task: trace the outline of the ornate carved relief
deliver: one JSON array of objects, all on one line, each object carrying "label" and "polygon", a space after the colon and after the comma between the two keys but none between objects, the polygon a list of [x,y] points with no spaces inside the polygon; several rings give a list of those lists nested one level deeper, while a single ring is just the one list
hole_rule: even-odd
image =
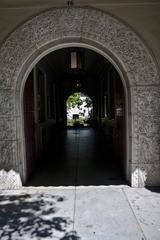
[{"label": "ornate carved relief", "polygon": [[20,175],[13,170],[11,170],[8,172],[6,172],[6,171],[2,169],[0,172],[0,190],[3,189],[1,190],[6,189],[4,190],[9,189],[7,190],[12,189],[18,189],[22,187],[22,183],[20,177]]},{"label": "ornate carved relief", "polygon": [[134,157],[133,162],[150,163],[158,162],[160,159],[160,120],[160,116],[150,115],[136,115],[135,117],[134,115],[133,126],[133,133],[135,141],[133,143]]},{"label": "ornate carved relief", "polygon": [[133,164],[131,165],[131,169],[132,175],[131,173],[132,182],[132,186],[135,187],[144,187],[145,185],[150,186],[156,186],[160,185],[160,165],[159,163],[155,164],[155,163],[153,164]]},{"label": "ornate carved relief", "polygon": [[[131,164],[130,169],[131,167],[131,178],[132,186],[135,187],[139,187],[139,168],[138,164]],[[143,184],[144,186],[144,183],[145,179],[144,179]]]},{"label": "ornate carved relief", "polygon": [[160,115],[148,115],[150,116],[142,115],[143,114],[139,115],[138,113],[137,118],[138,125],[136,131],[136,132],[142,134],[140,135],[144,135],[144,136],[149,138],[149,137],[153,138],[151,137],[159,136],[160,128]]},{"label": "ornate carved relief", "polygon": [[2,118],[0,120],[0,141],[5,140],[16,140],[16,128],[17,130],[16,124],[14,119]]},{"label": "ornate carved relief", "polygon": [[18,162],[17,159],[17,151],[18,153],[17,145],[17,141],[8,140],[6,141],[0,141],[0,166],[1,170],[3,168],[7,170],[14,169],[12,168],[16,169],[17,167]]},{"label": "ornate carved relief", "polygon": [[[0,115],[3,117],[15,116],[16,123],[15,107],[20,106],[16,101],[14,95],[15,85],[21,86],[21,80],[19,76],[23,67],[28,59],[33,60],[31,56],[43,47],[56,41],[60,43],[66,41],[70,38],[74,42],[75,37],[80,43],[84,42],[90,44],[91,42],[99,48],[100,45],[114,56],[120,63],[123,67],[127,75],[130,87],[132,86],[131,93],[132,135],[133,139],[131,148],[132,152],[130,161],[138,164],[141,162],[149,163],[152,161],[153,177],[154,173],[154,161],[158,161],[160,153],[158,146],[160,133],[158,118],[160,114],[160,80],[155,62],[148,50],[138,36],[128,27],[110,15],[94,9],[76,8],[63,8],[50,10],[30,19],[11,34],[0,49]],[[22,145],[22,139],[18,143],[11,141],[0,141],[0,162],[1,166],[9,166],[22,165],[21,149],[16,147]],[[15,129],[14,121],[5,122],[1,119],[1,128],[0,135],[1,139],[13,140],[16,134],[19,136],[18,129]],[[135,170],[132,178],[134,185],[138,184],[139,173]],[[22,114],[19,108],[17,112]],[[17,163],[17,155],[19,159]],[[21,174],[24,171],[20,170]]]},{"label": "ornate carved relief", "polygon": [[133,141],[133,149],[134,153],[132,154],[134,157],[131,162],[147,164],[146,163],[155,164],[159,162],[160,158],[160,90],[159,86],[145,86],[141,87],[132,87],[132,100],[133,122],[133,129],[132,133],[137,142]]},{"label": "ornate carved relief", "polygon": [[0,50],[0,67],[1,71],[0,82],[1,86],[11,87],[18,78],[14,75],[19,73],[20,68],[34,51],[44,45],[55,40],[70,37],[72,38],[77,37],[90,39],[106,47],[123,63],[130,77],[131,84],[135,83],[147,85],[145,84],[159,83],[157,70],[152,58],[143,44],[136,34],[118,20],[105,13],[96,10],[90,9],[74,8],[68,9],[62,8],[64,9],[54,9],[36,16],[24,24],[11,34]]},{"label": "ornate carved relief", "polygon": [[131,94],[132,100],[131,104],[135,106],[134,107],[132,110],[133,113],[144,115],[160,115],[160,85],[155,86],[154,84],[153,86],[148,83],[149,86],[140,86],[132,87],[131,90]]},{"label": "ornate carved relief", "polygon": [[140,163],[152,163],[159,162],[160,158],[160,140],[159,133],[158,133],[153,137],[149,137],[142,135],[139,134],[139,144],[138,155],[137,153],[138,157]]},{"label": "ornate carved relief", "polygon": [[137,90],[137,96],[138,112],[144,115],[150,115],[154,114],[156,115],[160,115],[160,87],[158,86],[151,86],[147,87],[138,87]]},{"label": "ornate carved relief", "polygon": [[155,163],[157,164],[153,163],[155,164],[140,164],[139,169],[141,169],[141,170],[144,174],[146,179],[145,180],[144,184],[143,183],[142,187],[145,185],[150,186],[159,186],[160,184],[160,163]]},{"label": "ornate carved relief", "polygon": [[7,117],[15,115],[14,114],[15,108],[14,109],[15,103],[14,93],[13,90],[11,90],[1,89],[0,92],[0,117],[5,117],[3,116]]}]

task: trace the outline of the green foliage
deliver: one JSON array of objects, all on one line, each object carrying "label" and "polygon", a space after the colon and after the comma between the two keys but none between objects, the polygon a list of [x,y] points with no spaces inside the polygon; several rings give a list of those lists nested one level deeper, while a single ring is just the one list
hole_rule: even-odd
[{"label": "green foliage", "polygon": [[90,108],[92,105],[92,101],[89,97],[85,97],[87,98],[83,101],[86,103],[85,107]]},{"label": "green foliage", "polygon": [[67,124],[68,126],[72,126],[77,127],[89,125],[88,124],[87,120],[89,119],[82,117],[78,118],[80,119],[69,119],[67,120]]},{"label": "green foliage", "polygon": [[[86,126],[90,125],[91,112],[92,104],[92,100],[87,96],[80,92],[77,92],[69,96],[66,103],[67,107],[67,126],[73,126],[77,127]],[[78,115],[78,118],[74,118],[74,115]],[[78,111],[77,113],[77,109],[78,107]]]},{"label": "green foliage", "polygon": [[79,93],[75,93],[70,96],[69,97],[67,101],[67,108],[69,109],[73,108],[77,106],[79,109],[80,107],[83,103],[81,99],[80,100],[81,95]]},{"label": "green foliage", "polygon": [[90,108],[92,105],[92,100],[88,97],[86,96],[85,100],[81,101],[83,100],[80,99],[81,95],[80,93],[72,93],[74,94],[70,95],[67,101],[67,108],[70,109],[75,107],[77,106],[80,110],[80,108],[84,101],[85,104],[85,107]]}]

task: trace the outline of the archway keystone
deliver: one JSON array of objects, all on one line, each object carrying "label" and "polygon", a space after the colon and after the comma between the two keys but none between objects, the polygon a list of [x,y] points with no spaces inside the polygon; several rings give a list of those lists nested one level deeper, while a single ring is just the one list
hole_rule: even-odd
[{"label": "archway keystone", "polygon": [[124,85],[126,85],[126,95],[128,110],[128,121],[127,126],[128,138],[128,157],[128,169],[127,174],[132,186],[138,187],[146,185],[160,185],[160,90],[160,79],[155,61],[148,49],[136,33],[129,27],[117,19],[108,14],[95,9],[87,8],[73,8],[52,9],[34,17],[16,29],[6,40],[0,48],[0,141],[0,168],[7,170],[13,169],[21,175],[24,182],[25,180],[25,159],[24,154],[25,150],[23,132],[23,112],[21,108],[22,102],[23,88],[26,78],[27,72],[40,56],[54,47],[64,43],[75,43],[86,44],[100,50],[113,61],[121,73],[124,77]]}]

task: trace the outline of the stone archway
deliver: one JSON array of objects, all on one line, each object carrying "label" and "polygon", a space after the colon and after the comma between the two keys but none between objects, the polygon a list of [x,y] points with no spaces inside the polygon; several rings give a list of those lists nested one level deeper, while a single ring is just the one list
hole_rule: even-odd
[{"label": "stone archway", "polygon": [[23,130],[22,98],[25,81],[31,69],[40,58],[48,53],[61,46],[67,44],[80,44],[95,49],[110,60],[115,66],[122,77],[126,91],[127,103],[127,157],[128,161],[127,172],[128,180],[132,186],[137,187],[148,185],[156,185],[160,184],[160,149],[159,145],[160,139],[159,125],[160,109],[160,79],[158,73],[156,64],[151,54],[145,45],[133,30],[120,21],[106,13],[94,9],[82,8],[63,8],[59,9],[53,9],[40,14],[27,21],[12,33],[6,40],[0,49],[0,117],[1,128],[0,133],[0,168],[7,170],[13,169],[20,174],[24,182],[25,180],[25,154]]}]

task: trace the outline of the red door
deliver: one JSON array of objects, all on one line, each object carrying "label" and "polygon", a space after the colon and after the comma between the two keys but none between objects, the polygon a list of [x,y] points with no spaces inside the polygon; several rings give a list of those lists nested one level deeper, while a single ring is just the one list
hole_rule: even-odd
[{"label": "red door", "polygon": [[116,146],[118,159],[120,160],[120,166],[124,174],[125,174],[125,149],[126,145],[125,128],[125,101],[124,88],[121,80],[118,75],[116,82]]},{"label": "red door", "polygon": [[32,71],[29,76],[26,82],[24,90],[24,129],[25,135],[26,153],[26,158],[27,174],[27,178],[32,173],[36,157],[35,137],[35,127],[34,108],[34,84],[33,71]]}]

